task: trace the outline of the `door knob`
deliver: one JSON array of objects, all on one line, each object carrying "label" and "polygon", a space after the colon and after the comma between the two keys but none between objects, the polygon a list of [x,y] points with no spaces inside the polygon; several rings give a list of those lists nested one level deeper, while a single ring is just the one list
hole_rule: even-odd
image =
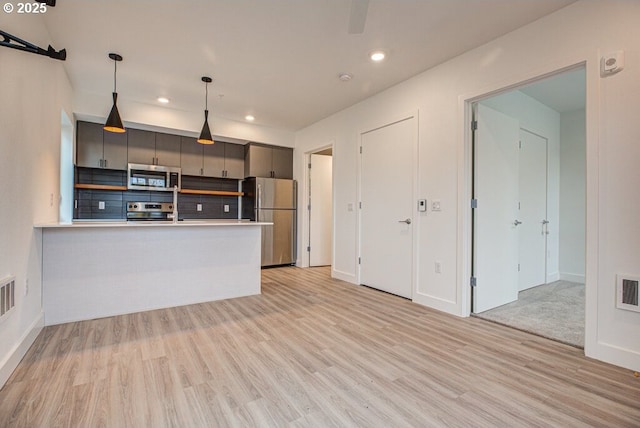
[{"label": "door knob", "polygon": [[518,220],[515,220],[513,224],[515,225],[513,226],[517,226],[521,224],[522,224],[522,222]]},{"label": "door knob", "polygon": [[410,218],[408,218],[405,220],[398,221],[401,223],[411,224],[412,222]]}]

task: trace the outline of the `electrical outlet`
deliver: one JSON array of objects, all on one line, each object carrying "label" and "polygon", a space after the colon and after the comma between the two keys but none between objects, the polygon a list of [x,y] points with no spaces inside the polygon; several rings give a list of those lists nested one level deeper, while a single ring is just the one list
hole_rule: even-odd
[{"label": "electrical outlet", "polygon": [[438,274],[442,273],[442,263],[440,261],[436,261],[435,264],[435,273],[439,273]]},{"label": "electrical outlet", "polygon": [[201,203],[197,203],[196,206],[196,210],[199,212],[203,211],[202,210],[202,205]]},{"label": "electrical outlet", "polygon": [[230,206],[225,204],[224,207],[224,212],[226,213],[230,212]]},{"label": "electrical outlet", "polygon": [[100,210],[104,210],[105,208],[105,202],[103,201],[99,201],[98,205],[98,209]]}]

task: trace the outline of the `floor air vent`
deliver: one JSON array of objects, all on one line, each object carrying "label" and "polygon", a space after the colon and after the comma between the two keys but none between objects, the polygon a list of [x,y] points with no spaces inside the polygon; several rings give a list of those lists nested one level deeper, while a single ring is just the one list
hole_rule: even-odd
[{"label": "floor air vent", "polygon": [[4,317],[15,305],[15,277],[10,277],[0,281],[0,318]]},{"label": "floor air vent", "polygon": [[617,300],[616,308],[640,312],[639,296],[640,292],[640,277],[636,277],[627,275],[618,275]]}]

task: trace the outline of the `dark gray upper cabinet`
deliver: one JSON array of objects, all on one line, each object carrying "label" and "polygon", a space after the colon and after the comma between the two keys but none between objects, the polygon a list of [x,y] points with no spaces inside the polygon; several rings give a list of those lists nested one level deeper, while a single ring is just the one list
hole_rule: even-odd
[{"label": "dark gray upper cabinet", "polygon": [[120,134],[103,131],[102,125],[78,121],[77,126],[77,166],[126,170],[128,162],[133,163],[180,167],[183,175],[238,179],[244,178],[244,146],[220,141],[212,145],[198,144],[195,138],[185,137],[136,129],[127,129],[126,133]]},{"label": "dark gray upper cabinet", "polygon": [[244,146],[230,143],[225,143],[225,178],[240,179],[244,178]]},{"label": "dark gray upper cabinet", "polygon": [[283,147],[262,145],[253,143],[245,145],[245,164],[244,169],[245,173],[245,177],[263,177],[293,179],[293,149]]},{"label": "dark gray upper cabinet", "polygon": [[212,177],[224,177],[224,149],[225,143],[221,142],[216,142],[211,145],[203,145],[203,176]]},{"label": "dark gray upper cabinet", "polygon": [[180,167],[181,161],[181,157],[180,153],[181,149],[181,136],[162,133],[156,133],[156,143],[155,147],[156,155],[156,164],[159,165],[174,167]]},{"label": "dark gray upper cabinet", "polygon": [[81,167],[102,168],[116,169],[123,170],[127,168],[127,137],[126,133],[114,133],[103,131],[103,124],[100,124],[78,121],[76,131],[76,165]]},{"label": "dark gray upper cabinet", "polygon": [[181,148],[181,162],[182,174],[210,177],[223,178],[242,179],[244,170],[244,146],[231,143],[221,142],[219,141],[212,145],[202,145],[198,143],[195,138],[182,137]]},{"label": "dark gray upper cabinet", "polygon": [[274,172],[274,178],[280,178],[293,179],[293,149],[289,148],[279,147],[274,147],[272,153],[272,168]]},{"label": "dark gray upper cabinet", "polygon": [[134,163],[158,165],[176,167],[180,167],[180,138],[179,136],[134,129],[128,129],[128,163]]},{"label": "dark gray upper cabinet", "polygon": [[203,173],[203,145],[199,144],[195,138],[185,137],[181,137],[181,162],[180,160],[181,171],[183,175],[201,176]]}]

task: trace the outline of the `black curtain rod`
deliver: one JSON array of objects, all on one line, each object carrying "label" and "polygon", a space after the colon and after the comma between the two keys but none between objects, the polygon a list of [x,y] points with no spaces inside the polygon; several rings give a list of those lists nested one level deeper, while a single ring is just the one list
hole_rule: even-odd
[{"label": "black curtain rod", "polygon": [[31,43],[25,41],[1,30],[0,31],[0,36],[4,39],[0,41],[0,46],[4,46],[36,54],[47,56],[53,59],[66,60],[66,50],[64,49],[57,51],[50,45],[49,45],[47,50],[41,48]]}]

